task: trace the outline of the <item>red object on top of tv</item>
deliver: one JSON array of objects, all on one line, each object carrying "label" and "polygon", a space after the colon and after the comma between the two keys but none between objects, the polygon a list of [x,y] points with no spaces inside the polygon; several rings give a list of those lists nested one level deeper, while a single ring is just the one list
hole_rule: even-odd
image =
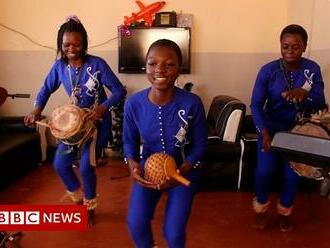
[{"label": "red object on top of tv", "polygon": [[136,13],[133,12],[131,16],[125,16],[124,19],[124,24],[128,26],[135,23],[136,22],[141,19],[143,19],[145,23],[146,26],[152,26],[153,17],[153,13],[154,14],[160,10],[165,4],[165,1],[159,1],[148,5],[144,5],[141,1],[136,1],[136,2],[140,9],[140,11]]}]

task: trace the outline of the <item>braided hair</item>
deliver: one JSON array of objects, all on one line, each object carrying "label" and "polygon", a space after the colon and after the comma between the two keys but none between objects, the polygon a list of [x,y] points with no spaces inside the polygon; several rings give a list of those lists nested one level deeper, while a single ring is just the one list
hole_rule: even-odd
[{"label": "braided hair", "polygon": [[84,57],[86,56],[88,47],[88,39],[87,32],[83,25],[80,21],[76,16],[70,16],[72,17],[68,17],[66,22],[61,25],[59,31],[58,29],[57,42],[57,56],[59,56],[63,59],[67,61],[67,59],[62,50],[63,37],[64,33],[71,32],[79,33],[80,34],[82,38],[83,56]]}]

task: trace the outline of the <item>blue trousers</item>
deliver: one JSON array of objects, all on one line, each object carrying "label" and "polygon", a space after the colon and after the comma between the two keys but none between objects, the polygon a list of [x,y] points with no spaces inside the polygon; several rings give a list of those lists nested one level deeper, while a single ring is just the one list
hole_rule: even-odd
[{"label": "blue trousers", "polygon": [[[181,185],[176,186],[168,190],[168,196],[165,213],[165,219],[163,227],[163,233],[169,248],[183,248],[185,244],[185,231],[187,223],[191,210],[193,199],[196,191],[200,172],[194,168],[187,177],[191,181],[191,185],[188,187]],[[132,189],[128,215],[127,219],[129,230],[133,240],[138,248],[151,248],[153,243],[153,237],[151,227],[151,222],[158,202],[163,192],[156,190],[146,188],[134,182]]]},{"label": "blue trousers", "polygon": [[259,135],[258,142],[258,162],[257,167],[255,173],[255,191],[256,197],[258,202],[263,204],[267,202],[270,189],[274,174],[274,172],[279,168],[282,176],[281,181],[280,204],[285,207],[290,207],[293,205],[294,199],[299,188],[300,179],[298,173],[297,175],[289,165],[289,163],[284,160],[278,152],[271,151],[265,152],[261,152],[262,144],[262,139]]},{"label": "blue trousers", "polygon": [[[70,147],[62,143],[59,143],[56,152],[53,164],[56,171],[59,176],[63,182],[65,186],[68,191],[73,192],[80,188],[80,182],[72,167],[72,162],[77,158],[78,147],[73,147],[73,151],[69,153],[67,152]],[[87,200],[92,199],[96,197],[96,178],[95,169],[90,164],[90,157],[89,153],[90,141],[87,141],[83,146],[81,150],[81,156],[79,170],[82,181],[84,195]],[[97,149],[97,154],[101,152],[99,146]]]}]

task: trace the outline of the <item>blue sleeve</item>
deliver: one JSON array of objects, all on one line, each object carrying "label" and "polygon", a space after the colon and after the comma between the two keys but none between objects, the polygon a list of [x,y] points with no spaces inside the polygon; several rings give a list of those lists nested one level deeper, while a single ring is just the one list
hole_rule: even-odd
[{"label": "blue sleeve", "polygon": [[193,140],[192,148],[189,154],[187,155],[186,160],[187,161],[192,165],[199,164],[202,160],[207,148],[208,143],[207,138],[207,124],[205,112],[203,105],[200,99],[198,97],[198,101],[199,102],[195,103],[195,110],[193,118],[191,130],[192,134]]},{"label": "blue sleeve", "polygon": [[130,101],[126,101],[124,108],[124,112],[123,131],[123,142],[124,156],[128,159],[132,159],[139,160],[140,152],[140,136],[139,131],[136,125],[133,114],[134,113],[131,107],[131,105]]},{"label": "blue sleeve", "polygon": [[111,96],[106,100],[102,103],[102,105],[108,108],[112,107],[113,106],[120,102],[121,99],[125,96],[127,92],[125,88],[124,88],[122,84],[106,62],[102,60],[102,68],[103,68],[101,76],[101,80],[102,84],[106,86],[111,92]]},{"label": "blue sleeve", "polygon": [[42,109],[44,108],[51,94],[57,90],[60,87],[61,83],[59,79],[59,75],[57,70],[56,68],[56,64],[54,64],[51,69],[46,78],[42,87],[37,95],[35,103],[35,107],[39,107]]},{"label": "blue sleeve", "polygon": [[251,98],[251,111],[254,122],[257,128],[258,132],[261,132],[265,127],[267,130],[266,123],[266,118],[264,112],[264,106],[266,102],[268,97],[267,93],[267,89],[269,78],[265,70],[261,69],[258,74],[256,80],[253,90]]}]

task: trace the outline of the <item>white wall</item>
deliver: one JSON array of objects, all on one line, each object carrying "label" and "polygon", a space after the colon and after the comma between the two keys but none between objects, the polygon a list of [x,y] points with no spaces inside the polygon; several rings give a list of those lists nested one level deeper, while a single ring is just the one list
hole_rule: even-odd
[{"label": "white wall", "polygon": [[[279,33],[284,26],[294,22],[303,24],[309,32],[311,37],[311,45],[309,55],[319,61],[323,67],[325,81],[330,81],[329,67],[330,59],[330,45],[328,31],[330,1],[324,0],[271,0],[267,1],[255,0],[240,0],[236,1],[216,0],[203,1],[193,0],[169,1],[161,11],[173,11],[190,13],[194,15],[192,34],[192,74],[179,76],[179,85],[191,80],[195,84],[193,91],[201,96],[207,110],[214,95],[225,94],[234,96],[249,104],[250,95],[256,74],[262,64],[279,56]],[[96,0],[92,2],[81,0],[60,0],[56,1],[46,0],[0,0],[0,7],[1,11],[0,23],[23,33],[44,46],[55,48],[57,31],[67,15],[77,14],[80,18],[88,31],[90,46],[94,46],[110,39],[115,38],[106,44],[89,50],[90,53],[102,56],[106,59],[115,72],[117,72],[117,26],[121,24],[124,16],[138,11],[138,7],[133,0]],[[55,58],[55,54],[53,50],[36,45],[21,35],[0,26],[0,86],[7,88],[12,93],[32,93],[32,99],[8,99],[0,109],[0,114],[13,115],[26,114],[32,107],[33,100]],[[117,74],[131,93],[150,85],[144,75]],[[45,113],[49,113],[54,106],[67,102],[64,92],[60,90],[51,99]],[[146,0],[141,2],[150,3],[155,1]]]},{"label": "white wall", "polygon": [[289,0],[288,3],[288,23],[298,23],[305,26],[309,36],[308,48],[305,55],[306,56],[318,62],[321,66],[322,70],[323,78],[325,82],[325,92],[328,103],[330,100],[330,35],[329,29],[330,27],[330,0]]}]

